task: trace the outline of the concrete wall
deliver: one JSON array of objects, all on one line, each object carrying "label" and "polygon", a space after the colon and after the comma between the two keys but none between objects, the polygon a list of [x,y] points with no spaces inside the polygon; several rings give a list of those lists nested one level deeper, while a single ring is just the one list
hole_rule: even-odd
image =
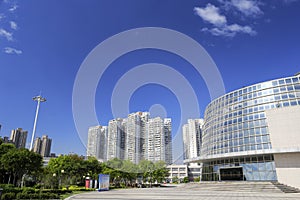
[{"label": "concrete wall", "polygon": [[274,156],[276,168],[276,170],[278,178],[278,182],[291,186],[298,188],[300,188],[300,153],[287,153],[285,154],[275,154]]},{"label": "concrete wall", "polygon": [[[274,156],[278,181],[279,182],[291,186],[295,187],[300,188],[300,131],[300,106],[291,106],[293,107],[276,108],[271,110],[267,110],[266,113],[272,147],[273,150],[278,150],[278,153],[275,153]],[[284,153],[285,152],[293,152],[295,153]]]}]

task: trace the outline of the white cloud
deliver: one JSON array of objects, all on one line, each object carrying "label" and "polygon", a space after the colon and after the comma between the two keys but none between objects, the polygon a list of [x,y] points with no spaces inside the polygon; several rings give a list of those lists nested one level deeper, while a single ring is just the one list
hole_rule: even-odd
[{"label": "white cloud", "polygon": [[209,3],[208,3],[205,8],[195,7],[194,10],[196,14],[202,18],[202,20],[203,20],[212,24],[212,28],[207,28],[209,27],[202,28],[202,31],[211,33],[212,35],[217,36],[234,37],[238,33],[242,33],[252,35],[250,36],[256,35],[256,31],[254,30],[249,26],[248,25],[244,26],[235,23],[233,24],[228,24],[227,21],[226,16],[220,14],[219,8]]},{"label": "white cloud", "polygon": [[4,29],[0,28],[0,36],[5,37],[8,41],[12,41],[13,39],[13,35],[12,37],[13,34],[12,33],[7,31]]},{"label": "white cloud", "polygon": [[211,33],[212,35],[219,36],[232,37],[236,36],[237,33],[243,33],[248,34],[252,36],[256,35],[257,34],[255,30],[254,30],[249,26],[242,26],[237,24],[234,24],[230,25],[226,25],[222,27],[215,27],[210,29],[208,28],[203,28],[202,31]]},{"label": "white cloud", "polygon": [[5,53],[10,54],[18,54],[16,55],[22,54],[22,50],[20,50],[10,47],[5,47],[4,50]]},{"label": "white cloud", "polygon": [[242,13],[247,16],[255,16],[263,14],[262,10],[259,7],[259,2],[254,0],[231,0],[231,5],[237,9]]},{"label": "white cloud", "polygon": [[227,23],[226,17],[225,16],[220,14],[219,12],[219,8],[209,3],[208,3],[205,8],[195,7],[194,9],[195,13],[199,16],[205,21],[210,23],[216,26],[221,26]]},{"label": "white cloud", "polygon": [[10,12],[13,12],[19,7],[15,4],[10,8],[9,9]]},{"label": "white cloud", "polygon": [[11,29],[16,30],[18,29],[18,26],[16,22],[12,21],[10,21],[10,25]]}]

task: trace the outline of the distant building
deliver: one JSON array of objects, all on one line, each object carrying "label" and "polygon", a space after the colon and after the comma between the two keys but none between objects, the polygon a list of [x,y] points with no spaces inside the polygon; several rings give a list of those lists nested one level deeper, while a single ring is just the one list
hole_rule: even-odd
[{"label": "distant building", "polygon": [[182,131],[183,135],[184,155],[184,159],[188,159],[200,156],[201,146],[202,137],[202,133],[203,119],[188,119],[188,123],[184,125],[183,126]]},{"label": "distant building", "polygon": [[[109,122],[106,135],[100,131],[101,126],[90,127],[88,135],[87,156],[94,156],[98,158],[103,158],[103,160],[110,160],[114,158],[118,158],[122,160],[129,160],[137,165],[142,160],[146,159],[155,162],[160,161],[164,161],[168,164],[172,164],[172,124],[170,118],[162,119],[158,117],[151,120],[149,112],[136,112],[128,115],[126,119],[119,118],[111,120]],[[99,155],[105,153],[106,157],[98,156]],[[99,138],[103,135],[103,139]]]},{"label": "distant building", "polygon": [[181,182],[186,177],[188,177],[188,170],[187,165],[168,165],[167,168],[169,171],[168,177],[165,178],[167,178],[167,182],[170,182],[171,183],[175,181],[175,180]]},{"label": "distant building", "polygon": [[171,118],[165,118],[164,121],[164,128],[165,146],[165,160],[166,164],[171,164],[173,163],[172,148],[172,123]]},{"label": "distant building", "polygon": [[6,143],[13,143],[10,139],[9,137],[5,136],[3,138],[3,142]]},{"label": "distant building", "polygon": [[48,136],[47,135],[43,135],[42,138],[38,137],[36,138],[34,142],[33,151],[39,154],[43,157],[50,157],[51,149],[52,139],[48,138]]},{"label": "distant building", "polygon": [[132,113],[128,115],[126,126],[126,132],[125,153],[125,159],[131,161],[136,164],[141,160],[143,156],[146,152],[147,147],[143,144],[145,144],[146,132],[146,124],[149,118],[150,114],[147,112],[135,112],[137,113]]},{"label": "distant building", "polygon": [[107,130],[108,132],[107,126],[93,126],[95,127],[90,127],[88,133],[87,157],[91,156],[101,161],[106,161],[107,151],[106,153],[107,137]]},{"label": "distant building", "polygon": [[34,152],[40,154],[41,150],[41,145],[42,141],[40,137],[37,137],[34,142],[33,151]]},{"label": "distant building", "polygon": [[147,136],[145,142],[147,145],[147,149],[148,149],[146,157],[143,158],[153,162],[161,161],[165,161],[168,165],[172,163],[172,157],[171,124],[171,119],[162,119],[159,117],[155,117],[157,118],[150,119],[147,123],[147,130],[146,128]]},{"label": "distant building", "polygon": [[125,139],[125,133],[126,123],[125,125],[126,120],[119,118],[118,119],[114,119],[109,121],[108,128],[107,147],[107,160],[109,160],[115,158],[124,159]]},{"label": "distant building", "polygon": [[11,131],[11,134],[10,139],[12,142],[16,147],[17,148],[25,148],[28,132],[29,131],[26,131],[21,128],[17,128],[17,129]]}]

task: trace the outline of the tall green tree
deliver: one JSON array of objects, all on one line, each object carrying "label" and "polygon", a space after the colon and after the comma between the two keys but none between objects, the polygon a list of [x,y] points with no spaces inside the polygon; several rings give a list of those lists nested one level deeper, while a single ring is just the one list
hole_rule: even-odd
[{"label": "tall green tree", "polygon": [[1,158],[7,153],[11,150],[16,150],[15,146],[13,144],[9,144],[3,143],[0,145],[0,183],[5,183],[4,181],[9,179],[10,175],[9,177],[8,174],[7,170],[5,170],[3,163],[2,161],[1,163]]},{"label": "tall green tree", "polygon": [[155,166],[153,162],[147,160],[144,160],[140,161],[140,162],[138,166],[139,170],[139,172],[142,176],[143,177],[143,181],[147,181],[151,183],[153,182],[153,173],[155,169]]},{"label": "tall green tree", "polygon": [[166,167],[166,163],[163,161],[159,161],[155,163],[154,166],[155,170],[154,168],[153,176],[154,180],[158,182],[158,183],[162,183],[166,178],[168,175],[169,171]]},{"label": "tall green tree", "polygon": [[[1,157],[1,163],[6,171],[10,174],[10,177],[13,177],[12,183],[15,185],[20,185],[20,183],[24,175],[32,175],[37,172],[41,170],[42,164],[42,158],[40,155],[30,151],[27,149],[11,149]],[[8,183],[10,183],[11,179],[9,179]]]}]

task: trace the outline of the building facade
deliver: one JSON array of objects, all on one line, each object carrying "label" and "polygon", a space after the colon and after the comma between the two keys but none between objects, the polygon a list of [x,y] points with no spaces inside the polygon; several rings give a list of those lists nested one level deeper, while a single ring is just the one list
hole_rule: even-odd
[{"label": "building facade", "polygon": [[[245,87],[226,94],[212,101],[206,108],[205,113],[202,140],[201,155],[184,161],[189,163],[194,162],[203,163],[202,176],[202,180],[213,181],[226,180],[269,181],[278,180],[276,161],[277,155],[284,155],[285,150],[279,148],[275,148],[271,139],[272,135],[275,131],[271,132],[269,120],[272,118],[272,114],[266,115],[270,110],[279,110],[287,107],[291,107],[290,113],[300,106],[300,78],[299,74],[294,76],[264,82]],[[294,155],[300,151],[300,142],[293,150]],[[285,134],[289,134],[283,131],[280,135],[281,140],[285,140]]]},{"label": "building facade", "polygon": [[49,135],[43,135],[42,138],[38,137],[35,139],[33,149],[34,152],[39,154],[43,157],[50,157],[51,153],[51,151],[52,139],[47,136]]},{"label": "building facade", "polygon": [[17,129],[11,131],[11,134],[10,139],[12,142],[16,147],[17,148],[25,148],[26,144],[27,137],[28,133],[28,131],[26,131],[21,128],[17,128]]},{"label": "building facade", "polygon": [[188,177],[188,170],[187,165],[168,165],[167,168],[169,171],[167,179],[166,177],[167,181],[167,182],[172,183],[176,181],[181,182],[182,182],[185,177]]},{"label": "building facade", "polygon": [[124,159],[125,144],[126,140],[125,135],[126,125],[126,121],[125,119],[117,118],[119,119],[114,119],[109,121],[108,128],[108,132],[106,149],[107,153],[107,160],[113,159],[114,158],[118,158],[122,160]]},{"label": "building facade", "polygon": [[183,135],[184,155],[184,159],[188,159],[200,156],[200,153],[202,141],[202,133],[203,119],[188,119],[188,123],[183,125],[182,130]]},{"label": "building facade", "polygon": [[125,159],[130,161],[136,164],[140,162],[146,152],[147,147],[146,147],[145,143],[146,129],[146,124],[150,116],[148,112],[135,112],[137,113],[132,113],[128,115],[126,126],[126,133],[125,154]]},{"label": "building facade", "polygon": [[165,118],[164,121],[164,130],[165,144],[164,142],[165,150],[165,160],[166,164],[170,164],[169,165],[173,163],[172,145],[172,122],[171,118]]},{"label": "building facade", "polygon": [[145,157],[142,158],[153,162],[161,161],[165,161],[168,165],[172,163],[172,156],[171,125],[171,119],[167,118],[163,119],[159,117],[158,117],[151,119],[147,122],[147,126],[146,131],[147,135],[145,139],[145,141],[147,148],[147,153]]},{"label": "building facade", "polygon": [[107,146],[106,148],[107,142],[107,135],[108,130],[107,126],[94,126],[89,128],[88,135],[87,155],[89,157],[94,157],[98,160],[103,162],[106,161],[107,151],[106,152]]},{"label": "building facade", "polygon": [[106,138],[100,139],[101,135],[105,135],[100,133],[101,126],[90,127],[88,135],[87,156],[93,156],[99,158],[96,156],[100,154],[102,155],[100,151],[106,151],[106,156],[103,160],[110,160],[114,158],[118,158],[122,160],[129,160],[137,165],[142,160],[149,160],[155,162],[160,161],[164,161],[168,164],[172,164],[172,135],[171,133],[172,129],[171,118],[162,119],[158,117],[151,120],[149,112],[136,112],[128,115],[128,118],[124,119],[120,118],[110,120],[107,129]]}]

